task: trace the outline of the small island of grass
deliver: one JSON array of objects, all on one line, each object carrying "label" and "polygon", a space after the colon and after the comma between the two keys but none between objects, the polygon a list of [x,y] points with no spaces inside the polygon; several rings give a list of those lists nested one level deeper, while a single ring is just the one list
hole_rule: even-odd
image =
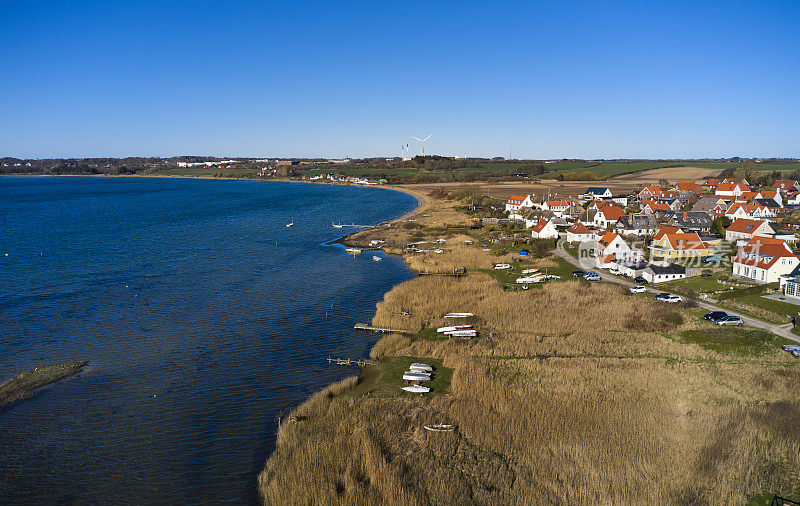
[{"label": "small island of grass", "polygon": [[70,361],[62,363],[38,367],[29,373],[20,374],[8,382],[0,386],[0,411],[16,402],[31,398],[37,389],[45,386],[78,373],[82,368],[85,363],[78,361]]}]

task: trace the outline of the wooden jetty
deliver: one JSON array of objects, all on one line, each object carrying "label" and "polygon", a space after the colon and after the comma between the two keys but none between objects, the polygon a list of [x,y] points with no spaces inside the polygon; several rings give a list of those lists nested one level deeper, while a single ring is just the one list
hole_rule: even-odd
[{"label": "wooden jetty", "polygon": [[395,333],[412,335],[416,333],[408,330],[395,329],[375,327],[364,323],[356,323],[354,327],[355,330],[362,330],[375,332],[382,333]]},{"label": "wooden jetty", "polygon": [[453,269],[453,272],[418,272],[417,274],[420,276],[430,275],[433,276],[448,276],[461,277],[467,274],[467,269]]},{"label": "wooden jetty", "polygon": [[370,359],[357,359],[357,360],[346,358],[332,358],[328,357],[327,360],[328,364],[332,364],[344,366],[352,366],[363,367],[367,365],[375,365],[377,362]]},{"label": "wooden jetty", "polygon": [[332,223],[333,228],[343,228],[347,227],[352,228],[368,228],[371,226],[369,225],[362,225],[352,224]]}]

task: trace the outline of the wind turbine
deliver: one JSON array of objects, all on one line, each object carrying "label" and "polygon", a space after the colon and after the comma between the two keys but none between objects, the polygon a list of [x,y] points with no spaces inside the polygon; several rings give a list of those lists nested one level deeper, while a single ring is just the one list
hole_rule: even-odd
[{"label": "wind turbine", "polygon": [[421,156],[424,156],[424,142],[428,140],[431,136],[430,134],[429,136],[424,139],[420,139],[416,137],[412,136],[412,138],[420,142],[421,144]]}]

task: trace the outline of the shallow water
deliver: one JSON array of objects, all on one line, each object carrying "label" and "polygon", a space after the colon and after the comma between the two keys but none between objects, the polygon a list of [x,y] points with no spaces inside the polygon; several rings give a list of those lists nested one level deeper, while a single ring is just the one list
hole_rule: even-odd
[{"label": "shallow water", "polygon": [[373,188],[263,182],[132,178],[9,178],[0,179],[0,381],[42,364],[74,359],[89,361],[89,366],[80,376],[51,385],[33,398],[0,412],[0,498],[2,503],[155,503],[254,502],[257,498],[255,478],[274,445],[276,415],[326,385],[356,371],[326,365],[326,356],[365,357],[376,336],[351,330],[354,323],[369,320],[386,290],[412,276],[400,258],[390,257],[375,263],[371,254],[347,255],[340,245],[326,245],[344,232],[329,226],[331,222],[374,224],[414,209],[416,200],[405,194]]}]

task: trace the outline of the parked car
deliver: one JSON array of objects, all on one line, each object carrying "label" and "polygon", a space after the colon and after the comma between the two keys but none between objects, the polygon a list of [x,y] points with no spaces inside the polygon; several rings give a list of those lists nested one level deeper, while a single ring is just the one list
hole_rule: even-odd
[{"label": "parked car", "polygon": [[681,302],[682,298],[677,295],[666,293],[660,293],[653,298],[658,301],[674,303]]},{"label": "parked car", "polygon": [[722,256],[720,255],[712,255],[702,258],[702,262],[705,263],[718,263],[722,262]]},{"label": "parked car", "polygon": [[583,277],[586,273],[585,271],[579,270],[573,270],[572,272],[572,276],[575,277]]},{"label": "parked car", "polygon": [[530,254],[530,251],[526,249],[523,249],[518,252],[519,255],[526,256]]},{"label": "parked car", "polygon": [[737,316],[730,315],[718,319],[714,322],[718,325],[742,325],[743,321],[741,317]]},{"label": "parked car", "polygon": [[621,270],[615,268],[611,268],[609,271],[610,274],[615,275],[622,275],[622,271],[619,271]]},{"label": "parked car", "polygon": [[646,292],[646,288],[644,286],[636,285],[637,286],[633,286],[628,289],[630,293],[644,293]]},{"label": "parked car", "polygon": [[596,281],[601,280],[601,276],[597,272],[591,271],[589,272],[588,272],[583,276],[585,280],[592,281]]},{"label": "parked car", "polygon": [[636,276],[634,279],[635,282],[641,285],[646,284],[648,284],[648,281],[644,278],[641,276]]},{"label": "parked car", "polygon": [[783,345],[782,348],[786,351],[793,354],[794,356],[799,357],[800,357],[800,345]]},{"label": "parked car", "polygon": [[728,316],[727,312],[721,311],[714,311],[704,315],[704,319],[708,321],[716,322],[720,318]]}]

